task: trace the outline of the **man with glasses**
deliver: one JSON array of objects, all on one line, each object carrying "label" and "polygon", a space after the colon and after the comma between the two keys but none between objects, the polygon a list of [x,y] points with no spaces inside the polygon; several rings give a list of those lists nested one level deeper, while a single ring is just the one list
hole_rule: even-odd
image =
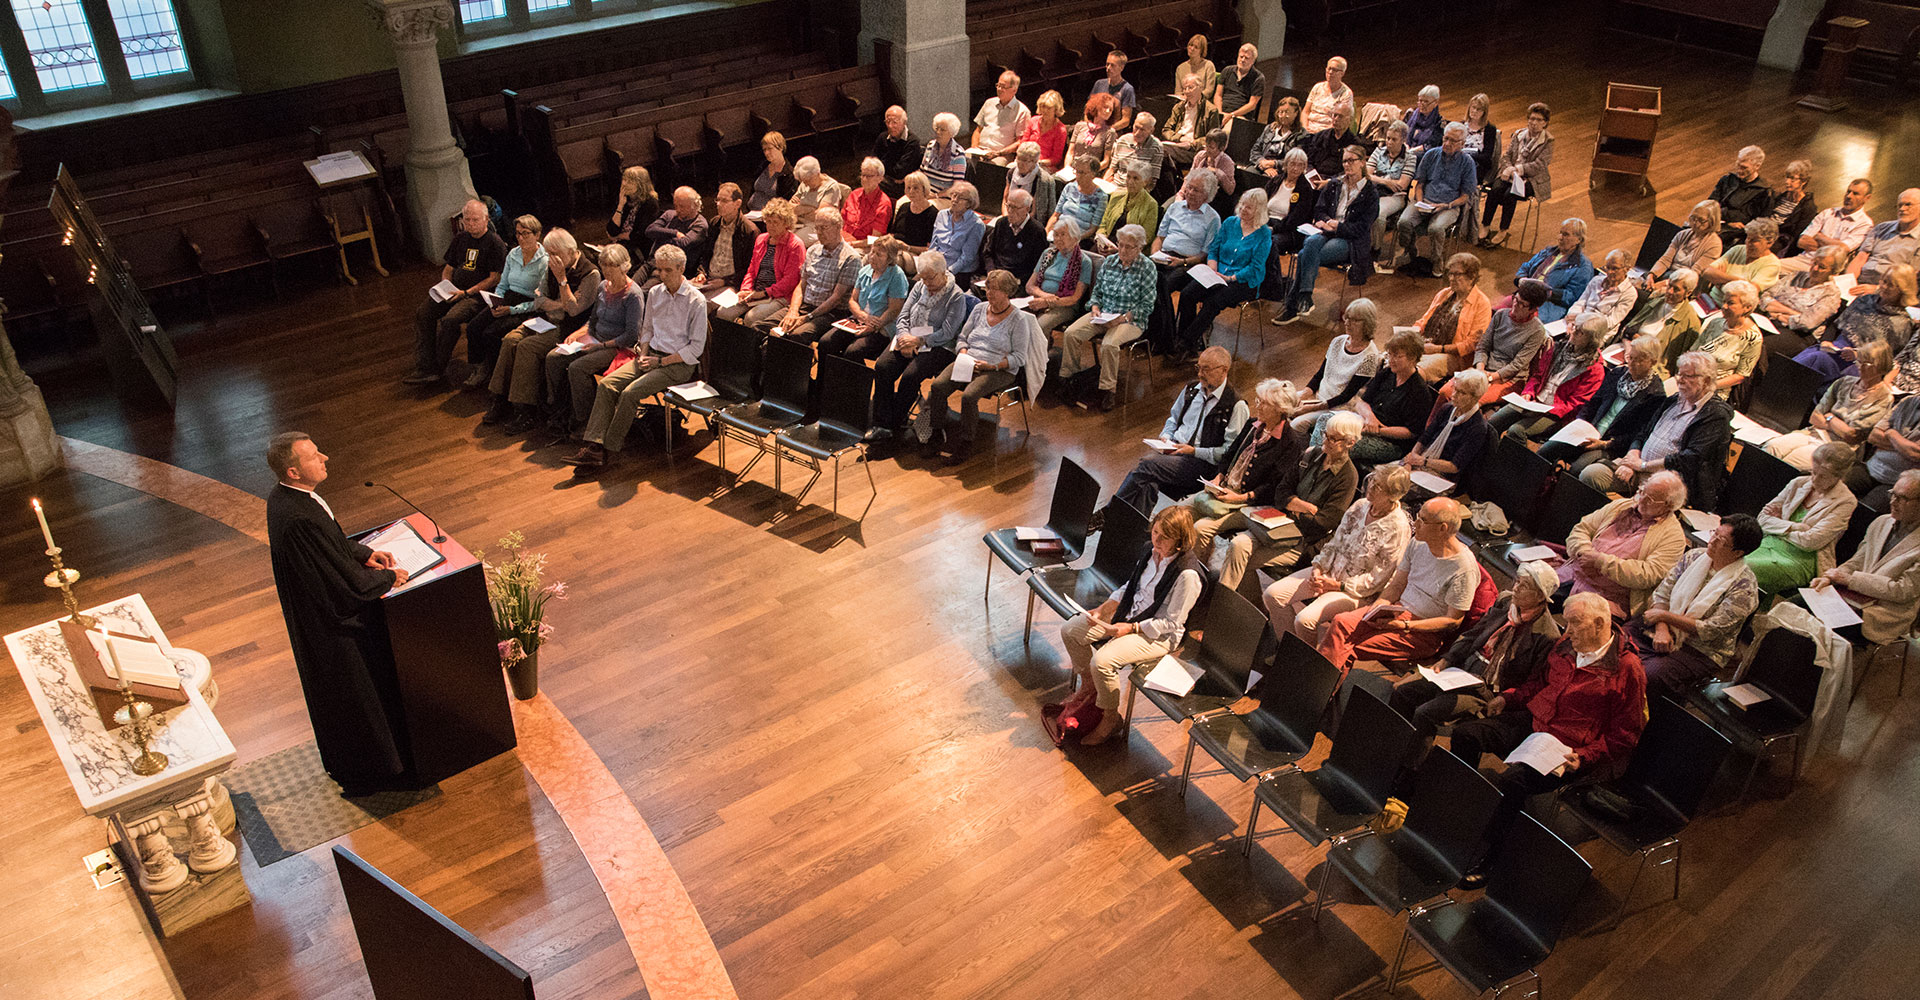
[{"label": "man with glasses", "polygon": [[1840,629],[1838,633],[1852,641],[1863,640],[1877,644],[1895,641],[1908,632],[1920,610],[1920,533],[1913,530],[1920,525],[1920,469],[1909,469],[1900,473],[1889,497],[1890,512],[1872,521],[1852,558],[1810,582],[1816,590],[1838,585],[1861,599],[1861,624]]},{"label": "man with glasses", "polygon": [[1780,266],[1784,272],[1801,273],[1810,269],[1814,251],[1830,247],[1839,249],[1845,259],[1859,250],[1874,224],[1864,208],[1873,191],[1873,184],[1868,178],[1857,178],[1848,185],[1841,205],[1819,213],[1793,244],[1793,255],[1782,258]]},{"label": "man with glasses", "polygon": [[1021,82],[1018,75],[1009,70],[1001,73],[996,83],[995,96],[984,102],[973,120],[975,128],[969,147],[986,150],[990,161],[1002,165],[1011,163],[1022,132],[1032,112],[1016,95]]},{"label": "man with glasses", "polygon": [[1601,345],[1610,342],[1633,309],[1638,290],[1627,278],[1633,260],[1625,251],[1616,248],[1605,255],[1601,273],[1590,280],[1583,293],[1569,309],[1566,317],[1568,330],[1575,329],[1587,316],[1600,316],[1607,322],[1605,335],[1594,342]]},{"label": "man with glasses", "polygon": [[1463,151],[1467,129],[1463,122],[1447,124],[1440,147],[1429,149],[1421,156],[1410,191],[1408,204],[1385,239],[1397,243],[1398,251],[1388,270],[1397,270],[1419,253],[1419,236],[1426,236],[1433,248],[1430,252],[1434,277],[1444,277],[1443,261],[1438,249],[1448,229],[1458,221],[1478,183],[1477,169],[1471,156]]},{"label": "man with glasses", "polygon": [[1733,406],[1715,392],[1716,364],[1712,356],[1699,351],[1688,351],[1679,358],[1676,377],[1677,389],[1648,428],[1632,440],[1619,439],[1608,449],[1619,457],[1611,465],[1598,461],[1581,472],[1582,481],[1603,492],[1619,493],[1636,488],[1640,480],[1664,469],[1678,473],[1695,508],[1713,510],[1724,478],[1732,436]]},{"label": "man with glasses", "polygon": [[1177,197],[1169,203],[1159,222],[1156,238],[1150,249],[1160,265],[1154,313],[1148,329],[1157,353],[1166,354],[1173,352],[1177,328],[1171,296],[1184,280],[1190,267],[1206,260],[1210,245],[1223,223],[1210,203],[1217,189],[1217,181],[1211,173],[1203,171],[1186,175]]},{"label": "man with glasses", "polygon": [[919,169],[924,152],[924,143],[908,129],[908,115],[903,107],[896,105],[888,108],[884,114],[884,131],[876,140],[870,154],[884,163],[886,179],[882,186],[892,195],[899,196],[903,191],[903,182],[907,174]]},{"label": "man with glasses", "polygon": [[1115,499],[1129,503],[1144,514],[1151,514],[1158,494],[1180,499],[1200,490],[1200,480],[1213,476],[1229,445],[1249,419],[1249,408],[1228,383],[1232,357],[1223,347],[1213,346],[1200,353],[1197,366],[1198,378],[1180,392],[1157,440],[1165,446],[1140,461],[1115,492]]},{"label": "man with glasses", "polygon": [[488,309],[479,293],[493,291],[503,272],[508,247],[491,226],[486,205],[477,199],[467,201],[459,218],[459,228],[444,254],[442,277],[416,311],[416,356],[412,373],[401,380],[408,385],[438,384],[452,358],[453,351],[467,323]]},{"label": "man with glasses", "polygon": [[1465,508],[1448,497],[1436,497],[1422,505],[1413,525],[1412,539],[1387,585],[1368,605],[1335,616],[1318,650],[1345,675],[1357,658],[1395,661],[1412,660],[1428,661],[1439,656],[1456,638],[1480,588],[1483,573],[1471,550],[1457,538]]},{"label": "man with glasses", "polygon": [[1676,472],[1662,471],[1646,477],[1634,497],[1613,501],[1578,521],[1566,538],[1567,559],[1558,570],[1559,581],[1570,588],[1569,593],[1597,593],[1608,601],[1616,618],[1637,615],[1647,606],[1653,590],[1688,549],[1685,531],[1676,514],[1687,504],[1687,489]]}]

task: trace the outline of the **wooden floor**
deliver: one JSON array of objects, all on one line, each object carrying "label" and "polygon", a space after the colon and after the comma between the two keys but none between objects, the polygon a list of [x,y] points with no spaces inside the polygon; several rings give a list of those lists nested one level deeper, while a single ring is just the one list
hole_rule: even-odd
[{"label": "wooden floor", "polygon": [[[788,516],[765,469],[731,491],[710,446],[667,463],[638,450],[594,483],[573,484],[559,454],[478,426],[479,399],[403,390],[412,311],[429,273],[416,266],[350,289],[328,287],[208,328],[179,327],[184,381],[178,411],[164,417],[119,404],[95,366],[38,373],[62,434],[160,460],[262,494],[270,483],[258,456],[272,431],[304,428],[334,457],[327,499],[349,527],[397,515],[403,506],[360,481],[390,481],[472,547],[521,529],[572,587],[543,663],[546,691],[605,760],[666,850],[745,998],[1347,996],[1377,991],[1401,924],[1339,890],[1317,933],[1299,915],[1320,860],[1286,835],[1266,837],[1247,861],[1234,840],[1251,798],[1223,775],[1203,776],[1183,803],[1167,778],[1183,747],[1178,728],[1146,712],[1127,745],[1062,755],[1046,742],[1034,716],[1067,678],[1050,615],[1023,644],[1024,588],[1001,572],[982,602],[983,530],[1042,517],[1058,457],[1071,455],[1113,488],[1164,415],[1174,377],[1112,415],[1038,408],[1030,438],[1009,434],[956,471],[912,460],[878,463],[879,501],[858,526],[812,505]],[[1666,903],[1664,876],[1650,875],[1620,928],[1589,935],[1633,870],[1597,841],[1584,847],[1602,882],[1544,972],[1556,998],[1906,997],[1918,972],[1920,848],[1908,814],[1920,791],[1920,693],[1896,702],[1886,664],[1852,710],[1842,753],[1819,760],[1795,789],[1763,779],[1754,802],[1719,806],[1689,829],[1682,899]],[[1682,218],[1746,142],[1769,147],[1768,177],[1798,155],[1815,162],[1817,202],[1829,206],[1852,174],[1872,176],[1879,219],[1915,169],[1920,113],[1864,96],[1838,117],[1790,108],[1793,80],[1716,56],[1592,29],[1575,18],[1550,30],[1463,32],[1411,24],[1346,52],[1361,96],[1408,101],[1422,83],[1438,83],[1452,115],[1474,89],[1487,89],[1505,126],[1534,98],[1554,105],[1559,155],[1551,214],[1592,220],[1594,249],[1636,245],[1647,215]],[[148,940],[121,890],[93,891],[78,858],[99,846],[99,825],[81,817],[16,676],[0,676],[0,777],[15,819],[0,834],[16,904],[0,910],[0,982],[16,997],[364,997],[368,992],[324,849],[247,875],[256,905],[162,944]],[[53,616],[25,497],[44,496],[89,600],[142,591],[174,641],[211,655],[223,692],[218,712],[246,761],[310,738],[262,545],[231,528],[112,482],[74,472],[0,495],[5,588],[0,627],[8,631]],[[535,973],[542,998],[643,996],[645,991],[587,864],[527,774],[508,756],[448,783],[445,795],[349,837],[354,849]],[[1649,200],[1619,183],[1588,196],[1585,161],[1606,80],[1665,84],[1667,108]],[[1234,380],[1310,375],[1328,332],[1302,324],[1277,331],[1250,316]],[[1393,319],[1415,317],[1437,283],[1385,276],[1366,289]],[[1457,998],[1465,992],[1441,972],[1416,980],[1411,995]],[[1329,52],[1291,52],[1303,89]],[[842,509],[865,503],[865,476],[849,467]],[[1521,259],[1488,253],[1490,288]]]}]

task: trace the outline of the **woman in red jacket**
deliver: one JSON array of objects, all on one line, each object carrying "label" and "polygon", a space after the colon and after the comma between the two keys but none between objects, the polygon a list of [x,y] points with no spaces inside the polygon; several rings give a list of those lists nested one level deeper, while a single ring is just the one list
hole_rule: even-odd
[{"label": "woman in red jacket", "polygon": [[1523,399],[1549,408],[1542,412],[1509,402],[1488,420],[1495,433],[1505,433],[1529,439],[1551,433],[1595,395],[1604,380],[1605,370],[1599,356],[1598,344],[1611,328],[1606,316],[1588,315],[1562,338],[1553,340],[1535,356],[1529,378],[1517,395]]},{"label": "woman in red jacket", "polygon": [[798,305],[802,288],[800,280],[805,253],[801,241],[794,231],[796,222],[794,210],[788,200],[775,198],[761,211],[765,231],[756,237],[750,262],[741,279],[738,304],[719,309],[718,315],[725,319],[752,323],[777,316]]}]

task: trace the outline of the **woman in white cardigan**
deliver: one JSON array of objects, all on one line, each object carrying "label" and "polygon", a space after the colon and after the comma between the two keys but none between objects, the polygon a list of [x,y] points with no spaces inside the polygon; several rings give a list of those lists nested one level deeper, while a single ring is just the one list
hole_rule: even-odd
[{"label": "woman in white cardigan", "polygon": [[1854,461],[1852,446],[1837,441],[1824,444],[1814,450],[1810,474],[1793,479],[1760,513],[1758,521],[1766,536],[1759,549],[1747,556],[1747,562],[1755,577],[1763,597],[1795,590],[1835,566],[1835,545],[1847,528],[1858,501],[1844,481]]},{"label": "woman in white cardigan", "polygon": [[[1834,584],[1866,598],[1859,634],[1872,644],[1888,643],[1911,631],[1920,602],[1920,533],[1913,530],[1920,526],[1920,468],[1901,472],[1890,494],[1891,513],[1875,518],[1850,560],[1814,579],[1810,585],[1818,590]],[[1839,631],[1847,637],[1850,627]]]}]

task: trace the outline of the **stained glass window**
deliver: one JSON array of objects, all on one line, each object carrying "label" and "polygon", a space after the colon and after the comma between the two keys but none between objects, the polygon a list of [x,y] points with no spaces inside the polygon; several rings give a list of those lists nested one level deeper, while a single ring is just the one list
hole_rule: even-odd
[{"label": "stained glass window", "polygon": [[137,81],[186,71],[188,67],[180,31],[171,0],[107,0],[130,76]]},{"label": "stained glass window", "polygon": [[50,93],[104,84],[98,52],[81,4],[75,0],[12,0],[14,15],[25,40],[29,55],[43,91]]},{"label": "stained glass window", "polygon": [[463,24],[470,24],[504,18],[506,17],[505,0],[459,0],[459,16]]}]

